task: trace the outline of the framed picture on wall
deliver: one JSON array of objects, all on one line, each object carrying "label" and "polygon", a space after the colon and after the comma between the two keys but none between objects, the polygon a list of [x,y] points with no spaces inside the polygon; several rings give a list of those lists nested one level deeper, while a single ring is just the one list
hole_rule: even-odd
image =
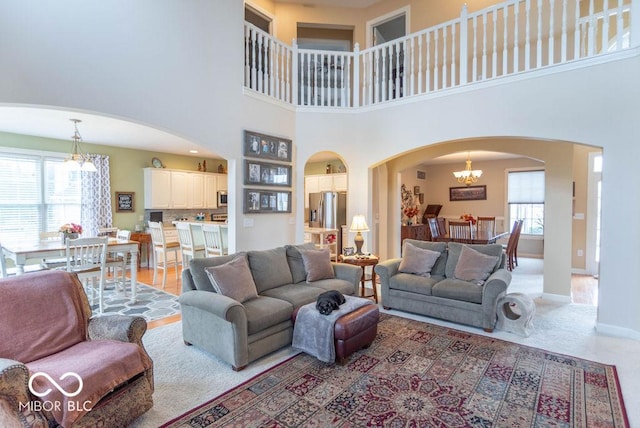
[{"label": "framed picture on wall", "polygon": [[450,201],[458,201],[481,200],[487,200],[487,194],[486,185],[482,185],[480,186],[451,187],[450,188]]},{"label": "framed picture on wall", "polygon": [[291,213],[291,191],[268,190],[258,189],[250,189],[244,188],[244,208],[243,212],[246,214],[271,213]]},{"label": "framed picture on wall", "polygon": [[291,177],[292,167],[288,165],[256,161],[248,159],[245,159],[244,180],[244,184],[251,185],[282,186],[287,187],[291,187]]},{"label": "framed picture on wall", "polygon": [[134,212],[134,198],[135,192],[116,192],[115,195],[116,195],[115,199],[116,205],[116,212]]},{"label": "framed picture on wall", "polygon": [[289,139],[281,138],[251,131],[245,131],[244,140],[244,156],[247,157],[275,160],[287,162],[291,162],[292,158],[292,141]]}]

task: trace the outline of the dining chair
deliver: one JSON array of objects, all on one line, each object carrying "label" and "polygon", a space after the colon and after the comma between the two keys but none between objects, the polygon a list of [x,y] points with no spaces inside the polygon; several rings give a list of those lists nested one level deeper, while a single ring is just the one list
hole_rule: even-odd
[{"label": "dining chair", "polygon": [[[61,257],[55,258],[43,258],[41,261],[41,267],[44,269],[50,269],[62,267],[66,267],[66,257]],[[61,238],[61,232],[57,231],[44,231],[39,233],[39,237],[40,241],[59,241]]]},{"label": "dining chair", "polygon": [[496,233],[496,220],[495,216],[477,216],[477,222],[476,227],[479,235],[482,234],[487,233],[487,236],[489,236],[488,231],[493,237]]},{"label": "dining chair", "polygon": [[180,242],[167,242],[161,222],[155,222],[149,221],[149,229],[151,234],[154,258],[154,266],[153,285],[155,285],[158,269],[163,269],[163,274],[162,287],[164,290],[166,283],[166,273],[168,266],[168,255],[173,254],[174,259],[173,263],[175,270],[176,280],[178,280],[178,253],[180,250]]},{"label": "dining chair", "polygon": [[437,241],[442,237],[440,233],[440,228],[439,230],[437,219],[434,217],[429,217],[428,216],[427,221],[431,235],[431,240],[433,241]]},{"label": "dining chair", "polygon": [[512,228],[507,244],[502,246],[505,252],[507,257],[507,270],[511,271],[517,266],[516,257],[516,251],[517,243],[519,240],[520,231],[522,227],[523,220],[516,220]]},{"label": "dining chair", "polygon": [[[107,272],[113,271],[113,278],[118,288],[126,293],[126,272],[130,265],[130,254],[127,252],[109,252],[107,256],[106,265]],[[119,229],[116,234],[115,239],[129,241],[131,236],[131,230]],[[119,279],[119,273],[121,273],[121,279]]]},{"label": "dining chair", "polygon": [[442,237],[446,236],[447,233],[446,220],[444,217],[436,217],[440,235]]},{"label": "dining chair", "polygon": [[119,229],[116,227],[104,227],[102,228],[98,228],[97,231],[97,236],[106,236],[110,237],[115,238]]},{"label": "dining chair", "polygon": [[194,238],[193,227],[190,223],[180,222],[176,224],[182,256],[182,268],[188,267],[189,260],[200,257],[205,257],[205,244],[197,244]]},{"label": "dining chair", "polygon": [[449,221],[449,237],[451,241],[463,243],[472,243],[472,225],[471,221]]},{"label": "dining chair", "polygon": [[228,250],[229,249],[225,248],[223,236],[222,229],[220,225],[214,224],[204,224],[202,227],[205,243],[206,257],[220,256],[228,254]]},{"label": "dining chair", "polygon": [[90,289],[91,301],[92,305],[94,304],[96,288],[98,288],[98,302],[99,312],[103,313],[103,294],[105,281],[108,237],[101,237],[70,239],[66,240],[66,271],[75,273],[83,284],[86,289]]}]

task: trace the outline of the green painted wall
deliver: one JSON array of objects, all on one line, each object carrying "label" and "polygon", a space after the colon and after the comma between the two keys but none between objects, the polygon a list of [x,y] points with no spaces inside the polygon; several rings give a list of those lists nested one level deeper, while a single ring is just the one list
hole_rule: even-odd
[{"label": "green painted wall", "polygon": [[[151,161],[154,156],[160,158],[166,168],[197,171],[199,163],[206,159],[207,163],[207,169],[212,172],[217,172],[218,165],[222,164],[226,172],[227,168],[226,160],[178,155],[92,144],[82,142],[81,148],[82,152],[103,154],[110,156],[111,193],[113,212],[113,225],[120,228],[133,230],[140,217],[144,215],[144,197],[143,168],[151,166]],[[61,140],[0,132],[0,151],[5,147],[54,152],[69,153],[72,145],[71,141]],[[115,192],[135,192],[134,203],[135,213],[115,213]]]}]

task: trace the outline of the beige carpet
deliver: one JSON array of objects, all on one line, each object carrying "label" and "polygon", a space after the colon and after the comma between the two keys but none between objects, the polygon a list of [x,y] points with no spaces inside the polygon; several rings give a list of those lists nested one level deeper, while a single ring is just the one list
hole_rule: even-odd
[{"label": "beige carpet", "polygon": [[[151,410],[134,422],[133,427],[154,428],[215,397],[295,354],[290,347],[281,350],[249,365],[247,369],[236,374],[227,364],[194,347],[183,345],[180,322],[148,331],[143,340],[154,362],[155,385],[154,406]],[[395,311],[389,313],[496,338],[603,363],[616,365],[624,398],[627,404],[627,412],[631,426],[640,426],[640,407],[633,404],[640,395],[640,372],[636,358],[640,353],[640,341],[597,335],[594,329],[597,309],[591,306],[559,303],[536,299],[537,312],[534,321],[534,333],[526,338],[507,332],[497,331],[492,334],[487,334],[478,329]],[[534,273],[527,274],[526,281],[521,282],[516,269],[513,282],[518,291],[535,293],[536,282],[533,278]]]}]

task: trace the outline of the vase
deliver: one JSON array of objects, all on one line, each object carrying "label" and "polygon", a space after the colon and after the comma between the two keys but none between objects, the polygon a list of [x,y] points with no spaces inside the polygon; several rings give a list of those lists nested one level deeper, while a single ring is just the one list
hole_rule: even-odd
[{"label": "vase", "polygon": [[76,239],[79,237],[79,233],[62,233],[61,235],[62,239],[62,243],[65,244],[68,239]]}]

